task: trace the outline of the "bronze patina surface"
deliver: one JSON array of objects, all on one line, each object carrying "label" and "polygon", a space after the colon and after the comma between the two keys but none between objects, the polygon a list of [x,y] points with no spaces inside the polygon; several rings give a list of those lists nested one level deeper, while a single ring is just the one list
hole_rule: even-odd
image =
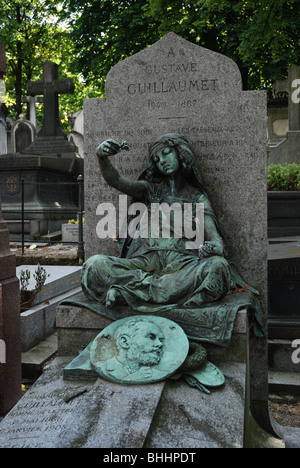
[{"label": "bronze patina surface", "polygon": [[136,316],[118,320],[107,327],[94,339],[90,349],[90,359],[93,367],[104,379],[119,383],[149,383],[163,380],[178,370],[185,360],[189,350],[189,342],[183,330],[174,322],[162,317],[154,317]]}]

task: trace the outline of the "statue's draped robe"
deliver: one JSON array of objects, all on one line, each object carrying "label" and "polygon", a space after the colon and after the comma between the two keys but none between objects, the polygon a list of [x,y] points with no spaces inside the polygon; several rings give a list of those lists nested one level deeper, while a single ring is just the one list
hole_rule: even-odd
[{"label": "statue's draped robe", "polygon": [[[100,254],[89,258],[82,268],[82,287],[84,294],[68,302],[86,307],[95,312],[115,320],[129,315],[140,314],[148,314],[164,316],[180,324],[189,336],[198,340],[210,342],[225,346],[229,345],[236,315],[239,309],[246,307],[253,312],[257,331],[260,323],[260,309],[256,291],[249,287],[246,293],[231,294],[232,288],[243,287],[245,283],[230,263],[223,257],[214,255],[204,259],[199,258],[198,249],[192,250],[186,249],[186,242],[191,239],[175,237],[174,226],[171,221],[169,238],[138,237],[134,240],[129,236],[122,246],[120,257],[108,256]],[[144,215],[150,217],[150,204],[179,203],[183,210],[185,202],[192,204],[194,216],[197,203],[204,203],[204,217],[209,216],[216,220],[207,196],[195,188],[189,187],[181,197],[170,196],[163,183],[158,184],[147,182],[147,188],[145,199],[141,201],[149,208]],[[109,308],[105,307],[106,293],[113,287],[128,306]],[[151,226],[150,222],[143,224],[143,217],[140,222],[140,226]],[[160,227],[164,226],[164,213],[162,213],[162,223]]]},{"label": "statue's draped robe", "polygon": [[[196,189],[187,189],[183,195],[178,197],[168,194],[164,184],[146,183],[147,189],[144,204],[148,208],[141,218],[138,226],[139,236],[123,247],[123,258],[101,255],[97,255],[89,259],[84,265],[82,275],[82,282],[83,290],[90,299],[101,300],[105,297],[108,290],[115,289],[132,309],[144,313],[155,312],[179,305],[198,305],[220,299],[229,292],[231,285],[231,280],[228,262],[220,256],[213,256],[201,260],[198,255],[198,249],[187,249],[187,242],[192,240],[185,237],[184,222],[186,203],[192,207],[192,220],[196,230],[196,212],[197,204],[203,203],[205,216],[214,216],[206,195],[197,193]],[[173,218],[164,209],[160,209],[159,238],[152,238],[154,224],[151,220],[151,207],[161,207],[163,203],[171,204],[176,204],[179,208],[173,216],[182,215],[181,222]],[[168,238],[163,238],[162,233],[167,227],[170,233]],[[147,231],[141,238],[142,230]]]}]

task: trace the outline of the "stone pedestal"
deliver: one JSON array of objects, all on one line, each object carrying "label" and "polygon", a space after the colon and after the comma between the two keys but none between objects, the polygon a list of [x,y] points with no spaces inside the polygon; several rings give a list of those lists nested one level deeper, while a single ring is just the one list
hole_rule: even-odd
[{"label": "stone pedestal", "polygon": [[9,251],[9,233],[6,227],[6,223],[2,219],[1,203],[0,206],[0,338],[4,352],[0,363],[0,414],[4,414],[10,410],[17,402],[21,396],[21,344],[20,313],[19,282],[16,276],[16,261],[15,256]]},{"label": "stone pedestal", "polygon": [[[56,308],[56,324],[58,335],[58,354],[61,356],[75,356],[86,346],[105,328],[114,321],[110,319],[97,314],[86,308],[74,305],[62,304]],[[246,347],[247,349],[246,336],[247,309],[241,309],[237,315],[232,335],[230,347],[226,348],[207,343],[202,344],[207,350],[211,359],[221,359],[225,362],[246,362]]]},{"label": "stone pedestal", "polygon": [[32,153],[28,154],[11,153],[6,155],[2,155],[0,161],[0,191],[2,202],[3,215],[8,223],[10,234],[18,234],[22,232],[21,218],[22,188],[22,180],[24,180],[24,200],[25,234],[35,237],[60,230],[62,223],[77,216],[78,211],[77,200],[78,194],[77,177],[83,170],[83,160],[70,153],[41,155]]}]

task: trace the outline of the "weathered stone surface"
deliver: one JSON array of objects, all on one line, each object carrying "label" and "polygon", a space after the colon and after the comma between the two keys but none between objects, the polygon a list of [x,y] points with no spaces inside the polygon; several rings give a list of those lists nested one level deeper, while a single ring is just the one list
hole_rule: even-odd
[{"label": "weathered stone surface", "polygon": [[[74,356],[82,350],[82,347],[88,344],[106,327],[113,321],[84,308],[73,305],[62,304],[57,307],[56,314],[56,325],[58,333],[58,353],[62,356],[67,355]],[[205,344],[213,358],[222,356],[225,361],[246,362],[246,320],[247,310],[240,310],[237,315],[233,331],[232,339],[230,347],[225,349],[217,346]]]},{"label": "weathered stone surface", "polygon": [[[42,289],[36,296],[33,306],[28,310],[21,313],[21,338],[22,352],[26,352],[52,334],[56,327],[56,309],[59,303],[64,300],[80,291],[80,275],[81,267],[73,266],[52,266],[44,265],[43,267],[48,275],[45,283]],[[37,267],[34,265],[22,265],[17,268],[17,276],[20,277],[21,272],[26,270],[30,272],[30,280],[27,290],[34,290],[36,283],[34,276]]]},{"label": "weathered stone surface", "polygon": [[[95,153],[97,145],[108,138],[127,140],[131,151],[114,156],[114,163],[124,176],[137,179],[148,159],[148,149],[150,142],[160,135],[170,132],[176,132],[185,135],[198,159],[204,183],[218,220],[221,233],[226,242],[229,256],[246,282],[260,291],[265,319],[267,308],[267,193],[266,189],[267,157],[266,153],[267,97],[264,91],[243,91],[239,69],[231,59],[186,41],[171,32],[151,46],[114,66],[106,78],[106,99],[88,99],[84,103],[86,153],[85,157],[86,257],[97,254],[117,254],[115,242],[97,238],[96,227],[100,217],[96,215],[98,203],[111,202],[118,208],[118,193],[106,185],[101,178]],[[250,351],[249,351],[251,399],[255,416],[266,426],[270,428],[267,403],[267,341],[250,333]]]},{"label": "weathered stone surface", "polygon": [[188,388],[181,382],[171,382],[167,385],[160,401],[155,422],[152,426],[146,441],[147,447],[160,448],[242,448],[244,433],[243,427],[244,423],[245,383],[244,379],[245,371],[244,364],[222,365],[222,371],[226,376],[226,383],[224,388],[207,395],[195,389]]},{"label": "weathered stone surface", "polygon": [[25,395],[19,403],[0,424],[0,447],[15,448],[128,448],[132,447],[139,448],[143,446],[164,386],[164,382],[151,385],[135,386],[118,385],[100,379],[95,383],[64,382],[62,378],[62,368],[69,361],[65,359],[55,359],[54,363]]},{"label": "weathered stone surface", "polygon": [[121,62],[111,69],[107,77],[105,99],[89,99],[84,102],[86,151],[85,162],[86,241],[86,253],[88,257],[96,253],[116,253],[115,242],[97,238],[96,227],[100,218],[96,214],[97,205],[102,202],[112,202],[118,208],[118,193],[104,183],[100,175],[95,151],[99,143],[108,138],[126,139],[131,151],[121,153],[113,158],[114,163],[123,175],[136,180],[148,159],[148,145],[158,136],[168,132],[179,132],[187,137],[198,159],[204,182],[228,247],[229,255],[246,281],[261,291],[264,297],[266,290],[267,266],[263,261],[267,252],[266,140],[266,96],[264,92],[247,92],[242,90],[240,73],[235,63],[226,57],[185,41],[173,33],[169,33],[161,40],[139,53]]},{"label": "weathered stone surface", "polygon": [[0,202],[0,339],[4,353],[0,360],[0,414],[4,414],[11,409],[21,396],[21,348],[20,325],[20,307],[19,282],[16,276],[16,259],[9,249],[8,232],[5,223],[2,218],[1,201]]},{"label": "weathered stone surface", "polygon": [[226,385],[208,395],[190,387],[183,381],[169,381],[146,385],[121,385],[98,379],[96,383],[88,382],[67,382],[62,379],[62,369],[69,362],[67,357],[56,359],[35,384],[9,414],[0,424],[0,447],[45,448],[179,448],[221,448],[226,447],[243,448],[243,425],[245,383],[244,379],[245,369],[244,364],[223,365],[221,369],[226,378]]}]

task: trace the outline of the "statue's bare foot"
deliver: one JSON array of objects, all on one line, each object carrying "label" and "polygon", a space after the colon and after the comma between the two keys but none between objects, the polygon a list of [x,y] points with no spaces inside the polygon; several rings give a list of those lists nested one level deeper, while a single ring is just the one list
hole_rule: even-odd
[{"label": "statue's bare foot", "polygon": [[125,302],[122,296],[117,290],[113,289],[112,289],[110,290],[109,290],[106,296],[106,307],[111,308],[112,308],[117,305],[121,305],[125,303]]}]

